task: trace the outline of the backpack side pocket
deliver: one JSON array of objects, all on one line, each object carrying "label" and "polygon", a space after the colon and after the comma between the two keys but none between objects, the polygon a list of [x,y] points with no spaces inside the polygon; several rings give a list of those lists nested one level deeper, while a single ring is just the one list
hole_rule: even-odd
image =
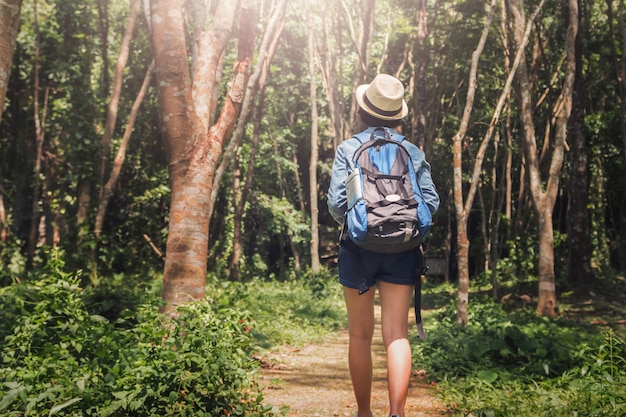
[{"label": "backpack side pocket", "polygon": [[347,208],[349,210],[351,210],[357,202],[363,198],[363,190],[362,186],[361,181],[360,169],[356,168],[348,176],[346,180],[346,186]]}]

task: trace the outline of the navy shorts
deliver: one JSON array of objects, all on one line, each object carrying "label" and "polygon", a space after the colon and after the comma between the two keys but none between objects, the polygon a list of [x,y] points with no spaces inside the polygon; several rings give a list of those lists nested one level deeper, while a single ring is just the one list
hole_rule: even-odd
[{"label": "navy shorts", "polygon": [[339,280],[342,285],[348,288],[358,289],[362,293],[366,291],[380,281],[396,284],[407,285],[414,285],[416,277],[416,271],[422,267],[423,257],[420,249],[413,249],[406,252],[391,254],[376,253],[359,248],[349,240],[340,245],[338,261]]}]

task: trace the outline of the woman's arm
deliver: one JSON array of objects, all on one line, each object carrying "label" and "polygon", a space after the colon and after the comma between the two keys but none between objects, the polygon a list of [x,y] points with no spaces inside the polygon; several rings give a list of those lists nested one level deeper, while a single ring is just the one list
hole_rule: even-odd
[{"label": "woman's arm", "polygon": [[328,192],[327,199],[328,208],[331,215],[336,222],[340,224],[344,224],[344,215],[347,209],[347,203],[345,181],[349,173],[348,155],[348,144],[347,141],[341,144],[337,149],[333,163],[331,180]]},{"label": "woman's arm", "polygon": [[430,164],[426,161],[424,153],[420,149],[415,146],[409,148],[409,152],[413,161],[414,169],[416,173],[418,185],[420,186],[424,199],[424,200],[433,215],[438,209],[440,203],[440,199],[431,175],[431,169]]}]

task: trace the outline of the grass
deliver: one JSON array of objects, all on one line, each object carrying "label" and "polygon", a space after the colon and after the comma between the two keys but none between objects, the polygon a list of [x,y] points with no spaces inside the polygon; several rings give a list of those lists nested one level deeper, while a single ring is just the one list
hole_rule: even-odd
[{"label": "grass", "polygon": [[275,280],[267,281],[260,278],[255,278],[245,282],[231,282],[212,279],[207,286],[207,296],[215,303],[229,306],[248,313],[254,325],[252,332],[260,349],[269,349],[286,344],[297,345],[324,340],[335,333],[337,329],[346,325],[346,316],[339,285],[333,275],[326,271],[315,277],[306,274],[301,280],[279,281]]}]

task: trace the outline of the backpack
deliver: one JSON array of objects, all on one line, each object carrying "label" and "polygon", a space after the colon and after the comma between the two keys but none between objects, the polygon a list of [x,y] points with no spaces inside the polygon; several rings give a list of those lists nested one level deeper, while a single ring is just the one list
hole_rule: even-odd
[{"label": "backpack", "polygon": [[402,143],[404,136],[396,140],[391,138],[388,128],[376,128],[369,134],[361,133],[354,136],[361,144],[349,160],[350,172],[346,180],[347,209],[346,216],[346,234],[358,247],[375,252],[386,253],[397,253],[417,248],[428,236],[432,219],[430,211],[424,201],[422,192],[418,184],[411,157],[408,151]]}]

